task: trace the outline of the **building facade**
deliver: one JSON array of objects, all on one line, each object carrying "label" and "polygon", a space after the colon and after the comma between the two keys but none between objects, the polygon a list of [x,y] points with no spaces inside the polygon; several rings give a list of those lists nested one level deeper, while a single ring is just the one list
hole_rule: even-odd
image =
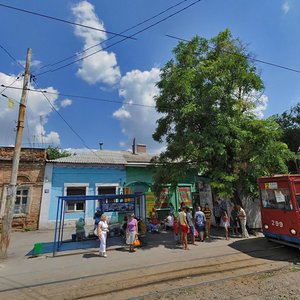
[{"label": "building facade", "polygon": [[[28,148],[22,148],[20,156],[20,160],[17,181],[17,191],[16,200],[14,208],[13,228],[17,229],[28,230],[38,229],[38,226],[43,186],[46,157],[46,149]],[[10,181],[14,151],[14,147],[0,147],[0,219],[3,217],[6,200],[7,186],[9,185]]]}]

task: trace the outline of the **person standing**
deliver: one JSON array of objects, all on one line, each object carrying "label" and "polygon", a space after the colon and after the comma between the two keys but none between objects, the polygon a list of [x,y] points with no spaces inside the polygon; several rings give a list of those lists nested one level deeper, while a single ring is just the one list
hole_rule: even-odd
[{"label": "person standing", "polygon": [[133,212],[129,217],[127,223],[127,228],[126,233],[127,237],[126,239],[126,243],[129,244],[129,252],[131,252],[131,253],[136,251],[134,248],[134,242],[138,237],[138,224],[136,219],[135,218]]},{"label": "person standing", "polygon": [[174,240],[177,245],[179,243],[178,232],[179,231],[178,228],[178,222],[177,217],[174,217],[173,229],[174,235]]},{"label": "person standing", "polygon": [[206,221],[205,226],[206,224],[206,237],[208,238],[210,237],[211,225],[211,217],[212,213],[210,208],[209,207],[208,203],[206,203],[204,209],[203,208],[203,212],[205,215]]},{"label": "person standing", "polygon": [[238,233],[238,222],[239,222],[238,218],[238,214],[239,212],[236,205],[234,205],[231,211],[230,220],[230,225],[232,229],[232,233],[233,235],[237,235]]},{"label": "person standing", "polygon": [[205,226],[206,220],[205,215],[202,210],[202,208],[201,206],[197,206],[196,209],[195,218],[194,216],[195,221],[196,229],[198,232],[199,236],[199,240],[202,242],[204,242],[204,236]]},{"label": "person standing", "polygon": [[225,231],[225,236],[226,240],[229,240],[228,230],[229,226],[229,219],[227,211],[223,211],[222,214],[222,218],[223,224]]},{"label": "person standing", "polygon": [[180,229],[181,235],[181,241],[183,245],[183,249],[185,250],[189,250],[188,246],[187,245],[187,235],[189,231],[189,226],[187,221],[185,209],[184,208],[180,211],[179,216]]},{"label": "person standing", "polygon": [[227,201],[225,199],[221,199],[220,204],[221,213],[224,211],[226,211],[228,216],[228,209]]},{"label": "person standing", "polygon": [[190,208],[188,207],[186,207],[186,217],[189,228],[189,233],[191,237],[192,244],[197,246],[197,244],[195,242],[195,228],[192,215],[190,211]]},{"label": "person standing", "polygon": [[220,226],[221,216],[221,211],[220,206],[218,201],[215,201],[213,209],[213,213],[215,220],[217,228],[218,230]]},{"label": "person standing", "polygon": [[94,220],[94,229],[96,229],[98,225],[98,223],[99,223],[101,219],[102,213],[101,209],[98,208],[95,213],[93,218]]},{"label": "person standing", "polygon": [[246,228],[246,224],[247,220],[245,210],[239,205],[237,205],[238,213],[238,217],[240,221],[242,232],[242,237],[245,238],[249,238],[249,236],[248,232]]},{"label": "person standing", "polygon": [[107,258],[106,251],[106,247],[107,233],[109,230],[108,231],[107,217],[105,214],[101,214],[101,219],[98,224],[97,229],[97,234],[99,238],[100,242],[99,252],[99,256]]}]

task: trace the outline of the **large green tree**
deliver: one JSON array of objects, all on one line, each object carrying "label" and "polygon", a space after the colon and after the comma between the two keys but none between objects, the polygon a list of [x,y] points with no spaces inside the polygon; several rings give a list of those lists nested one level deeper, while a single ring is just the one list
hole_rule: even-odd
[{"label": "large green tree", "polygon": [[275,115],[274,117],[276,121],[279,125],[283,132],[282,138],[281,138],[283,142],[287,144],[290,150],[296,155],[295,159],[289,161],[289,171],[295,173],[295,172],[299,173],[300,171],[300,114],[300,102],[286,111],[279,115]]},{"label": "large green tree", "polygon": [[256,180],[258,176],[267,175],[279,172],[286,172],[285,159],[291,155],[286,145],[278,140],[281,132],[273,119],[261,120],[257,118],[253,112],[256,103],[255,99],[264,89],[263,83],[245,47],[239,39],[234,39],[228,29],[210,40],[196,37],[189,42],[180,42],[174,50],[174,58],[167,62],[161,70],[161,78],[157,85],[161,93],[156,98],[156,108],[163,116],[158,120],[156,130],[152,137],[157,141],[165,141],[167,145],[166,150],[157,158],[158,165],[155,180],[157,186],[166,182],[178,182],[192,168],[210,179],[212,185],[218,193],[224,196],[233,196],[237,194],[247,194],[255,191]]},{"label": "large green tree", "polygon": [[71,153],[65,150],[63,150],[58,147],[53,147],[49,146],[47,149],[47,153],[48,159],[52,160],[64,157],[67,157],[72,155]]}]

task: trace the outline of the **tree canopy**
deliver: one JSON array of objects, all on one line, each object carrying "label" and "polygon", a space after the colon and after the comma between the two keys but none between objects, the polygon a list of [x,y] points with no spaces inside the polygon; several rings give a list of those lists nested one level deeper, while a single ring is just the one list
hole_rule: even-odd
[{"label": "tree canopy", "polygon": [[200,174],[209,178],[214,189],[221,195],[230,197],[238,193],[248,194],[255,191],[257,177],[287,171],[285,161],[291,154],[286,144],[279,141],[281,133],[277,124],[273,118],[263,120],[258,118],[254,113],[256,102],[263,91],[264,86],[255,66],[250,58],[246,48],[239,39],[234,39],[228,29],[209,40],[196,36],[189,42],[180,42],[173,51],[175,57],[167,62],[161,70],[161,77],[157,85],[161,93],[156,98],[156,109],[163,115],[157,122],[157,128],[153,135],[154,140],[161,142],[165,141],[167,145],[166,150],[159,156],[157,172],[155,179],[157,185],[182,180],[188,170],[193,169]]},{"label": "tree canopy", "polygon": [[52,160],[64,157],[67,157],[72,155],[71,153],[65,150],[63,150],[58,147],[53,147],[49,146],[47,149],[47,153],[48,159]]},{"label": "tree canopy", "polygon": [[275,115],[274,117],[276,121],[279,125],[283,132],[282,138],[281,138],[283,142],[287,144],[290,150],[295,153],[296,156],[299,156],[294,160],[290,160],[289,164],[289,168],[290,172],[300,172],[300,157],[299,159],[300,151],[300,103],[298,103],[289,110],[284,112],[280,115]]}]

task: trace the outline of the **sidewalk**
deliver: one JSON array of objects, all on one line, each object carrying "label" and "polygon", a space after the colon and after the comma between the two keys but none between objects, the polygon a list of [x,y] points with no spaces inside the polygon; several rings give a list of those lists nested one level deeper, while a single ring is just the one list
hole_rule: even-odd
[{"label": "sidewalk", "polygon": [[[198,243],[198,247],[190,245],[190,251],[185,251],[180,247],[175,245],[171,231],[158,234],[149,234],[148,245],[137,250],[137,253],[130,253],[122,248],[109,246],[108,254],[108,258],[102,258],[98,256],[98,243],[95,239],[95,248],[81,250],[81,253],[67,250],[63,256],[52,257],[52,253],[43,255],[39,257],[31,258],[27,255],[32,250],[35,243],[49,243],[53,242],[54,231],[36,231],[34,232],[17,232],[12,234],[12,240],[8,258],[0,262],[0,300],[1,294],[7,296],[7,293],[26,287],[26,290],[42,285],[44,286],[71,282],[73,280],[88,279],[92,280],[97,276],[106,276],[106,274],[124,274],[130,270],[140,272],[141,270],[154,269],[159,273],[172,268],[184,268],[194,262],[218,261],[222,257],[240,255],[241,246],[237,247],[231,246],[241,242],[244,249],[264,249],[268,247],[267,242],[262,238],[251,237],[247,241],[239,238],[233,238],[227,241],[217,236],[213,239],[204,243]],[[108,245],[110,245],[110,239],[108,239]]]}]

